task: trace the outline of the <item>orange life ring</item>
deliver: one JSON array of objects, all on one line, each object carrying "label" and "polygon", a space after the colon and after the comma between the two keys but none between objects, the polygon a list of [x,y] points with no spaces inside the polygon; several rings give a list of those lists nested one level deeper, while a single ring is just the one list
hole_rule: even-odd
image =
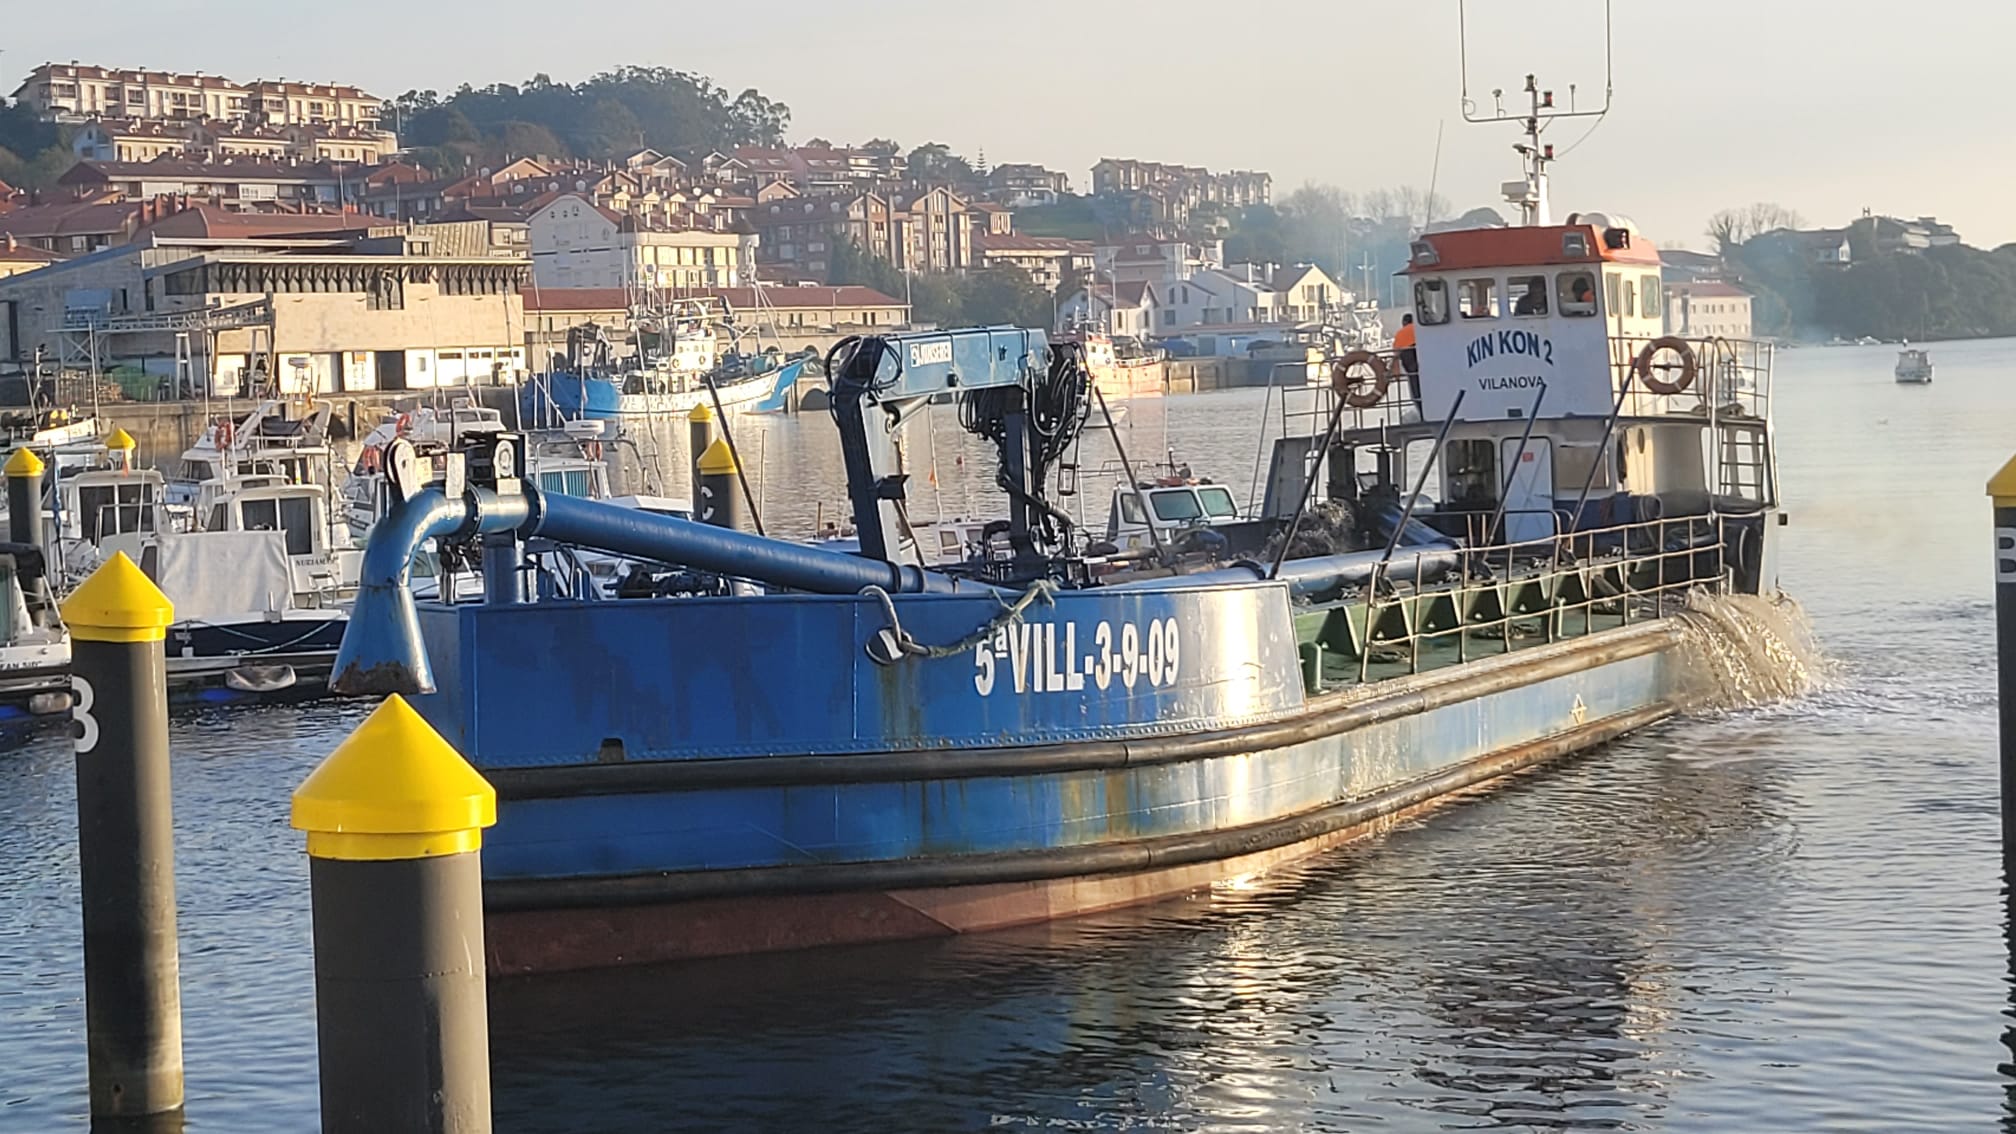
[{"label": "orange life ring", "polygon": [[395,429],[397,435],[404,436],[409,433],[412,423],[412,418],[410,414],[402,413],[396,418]]},{"label": "orange life ring", "polygon": [[[1668,335],[1653,340],[1644,347],[1632,362],[1632,375],[1653,394],[1668,395],[1680,393],[1690,386],[1698,375],[1698,359],[1691,345],[1682,337]],[[1662,350],[1673,350],[1681,359],[1681,372],[1676,382],[1657,377],[1652,374],[1653,357]]]},{"label": "orange life ring", "polygon": [[381,461],[381,449],[377,446],[369,446],[364,449],[360,458],[360,465],[366,473],[375,473],[379,469]]},{"label": "orange life ring", "polygon": [[584,457],[592,461],[599,461],[602,457],[602,444],[598,441],[588,441],[583,446]]},{"label": "orange life ring", "polygon": [[217,449],[222,450],[227,449],[231,446],[233,435],[233,425],[228,419],[220,419],[216,427]]},{"label": "orange life ring", "polygon": [[[1341,396],[1346,404],[1355,408],[1372,408],[1382,400],[1390,384],[1391,374],[1384,360],[1370,351],[1359,349],[1348,353],[1333,365],[1331,377],[1333,389]],[[1351,369],[1364,365],[1370,372],[1370,378],[1352,378]]]}]

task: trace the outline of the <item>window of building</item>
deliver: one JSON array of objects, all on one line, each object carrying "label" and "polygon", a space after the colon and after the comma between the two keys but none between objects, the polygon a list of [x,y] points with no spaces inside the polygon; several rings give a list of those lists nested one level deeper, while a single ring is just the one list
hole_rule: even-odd
[{"label": "window of building", "polygon": [[1438,278],[1417,280],[1415,287],[1415,298],[1416,316],[1419,322],[1425,325],[1439,325],[1449,321],[1449,307],[1446,281]]},{"label": "window of building", "polygon": [[1495,318],[1499,314],[1497,300],[1496,280],[1488,278],[1475,278],[1458,281],[1458,310],[1463,319],[1484,319]]},{"label": "window of building", "polygon": [[1547,277],[1541,275],[1515,276],[1508,280],[1508,295],[1513,302],[1512,315],[1522,317],[1546,316],[1549,312]]},{"label": "window of building", "polygon": [[1558,274],[1556,278],[1559,311],[1563,316],[1578,317],[1593,316],[1598,312],[1593,274],[1586,271],[1569,271]]}]

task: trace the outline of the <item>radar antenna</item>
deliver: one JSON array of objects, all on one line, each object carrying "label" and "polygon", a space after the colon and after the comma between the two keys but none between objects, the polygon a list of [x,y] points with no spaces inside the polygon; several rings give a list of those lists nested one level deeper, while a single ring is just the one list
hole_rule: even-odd
[{"label": "radar antenna", "polygon": [[1604,0],[1605,83],[1602,106],[1584,111],[1575,105],[1576,86],[1569,87],[1569,104],[1565,109],[1556,105],[1554,91],[1542,89],[1533,73],[1525,76],[1524,93],[1529,97],[1526,111],[1508,113],[1504,104],[1502,87],[1491,90],[1494,106],[1489,114],[1481,112],[1470,94],[1467,54],[1467,0],[1459,0],[1459,37],[1462,60],[1461,107],[1464,120],[1471,123],[1518,122],[1525,138],[1513,148],[1521,155],[1523,179],[1502,184],[1505,199],[1519,208],[1522,226],[1551,225],[1548,167],[1556,160],[1554,145],[1540,141],[1542,133],[1556,120],[1574,118],[1602,118],[1610,112],[1614,86],[1614,59],[1611,2]]}]

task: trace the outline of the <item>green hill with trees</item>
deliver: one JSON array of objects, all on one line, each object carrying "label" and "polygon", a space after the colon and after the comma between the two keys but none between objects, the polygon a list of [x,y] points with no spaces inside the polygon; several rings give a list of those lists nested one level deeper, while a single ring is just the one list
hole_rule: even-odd
[{"label": "green hill with trees", "polygon": [[[1860,337],[1923,340],[2016,335],[2016,243],[1988,251],[1958,243],[1916,249],[1900,247],[1887,231],[1898,223],[1882,217],[1864,217],[1823,237],[1791,227],[1726,234],[1721,250],[1729,271],[1754,293],[1753,318],[1758,334],[1795,338]],[[1849,247],[1848,263],[1823,262],[1815,253],[1819,245],[1836,243],[1844,235]]]}]

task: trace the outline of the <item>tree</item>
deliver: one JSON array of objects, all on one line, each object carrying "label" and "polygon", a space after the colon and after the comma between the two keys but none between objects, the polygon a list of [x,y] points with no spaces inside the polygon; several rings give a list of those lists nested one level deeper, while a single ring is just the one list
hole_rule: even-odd
[{"label": "tree", "polygon": [[875,138],[863,144],[860,148],[863,152],[884,156],[894,156],[901,153],[901,148],[895,141],[884,138]]},{"label": "tree", "polygon": [[739,144],[773,147],[781,146],[784,141],[784,132],[790,120],[790,108],[783,103],[766,98],[754,89],[746,89],[728,107],[728,126]]},{"label": "tree", "polygon": [[963,296],[958,278],[942,273],[923,273],[911,275],[907,283],[913,309],[912,320],[943,326],[955,326],[966,325],[972,321],[966,315]]},{"label": "tree", "polygon": [[508,161],[520,157],[568,157],[568,149],[548,127],[534,123],[515,121],[501,124],[496,143],[501,161]]},{"label": "tree", "polygon": [[966,159],[952,152],[946,144],[932,142],[918,147],[909,154],[907,160],[907,174],[911,180],[921,183],[945,183],[955,185],[971,184],[976,179],[973,167]]},{"label": "tree", "polygon": [[605,97],[597,100],[590,106],[573,135],[573,142],[583,156],[598,158],[615,158],[630,153],[644,144],[645,127],[627,105],[617,99]]},{"label": "tree", "polygon": [[26,105],[19,103],[7,104],[0,100],[0,146],[16,155],[35,155],[63,144],[66,140],[55,124],[43,121]]},{"label": "tree", "polygon": [[1006,264],[970,273],[961,281],[961,312],[966,322],[981,325],[1002,324],[1025,327],[1044,327],[1050,325],[1053,300],[1052,294],[1034,283],[1024,269]]},{"label": "tree", "polygon": [[902,272],[887,261],[867,255],[853,239],[833,240],[827,259],[827,282],[834,286],[858,285],[870,287],[892,297],[901,298],[906,290]]},{"label": "tree", "polygon": [[453,105],[439,105],[420,110],[404,120],[404,142],[412,146],[436,147],[459,143],[480,142],[481,133],[467,115]]},{"label": "tree", "polygon": [[1738,247],[1763,234],[1778,229],[1799,229],[1804,222],[1797,212],[1774,203],[1758,202],[1745,207],[1720,210],[1709,218],[1706,234],[1714,243],[1718,255],[1727,257]]}]

